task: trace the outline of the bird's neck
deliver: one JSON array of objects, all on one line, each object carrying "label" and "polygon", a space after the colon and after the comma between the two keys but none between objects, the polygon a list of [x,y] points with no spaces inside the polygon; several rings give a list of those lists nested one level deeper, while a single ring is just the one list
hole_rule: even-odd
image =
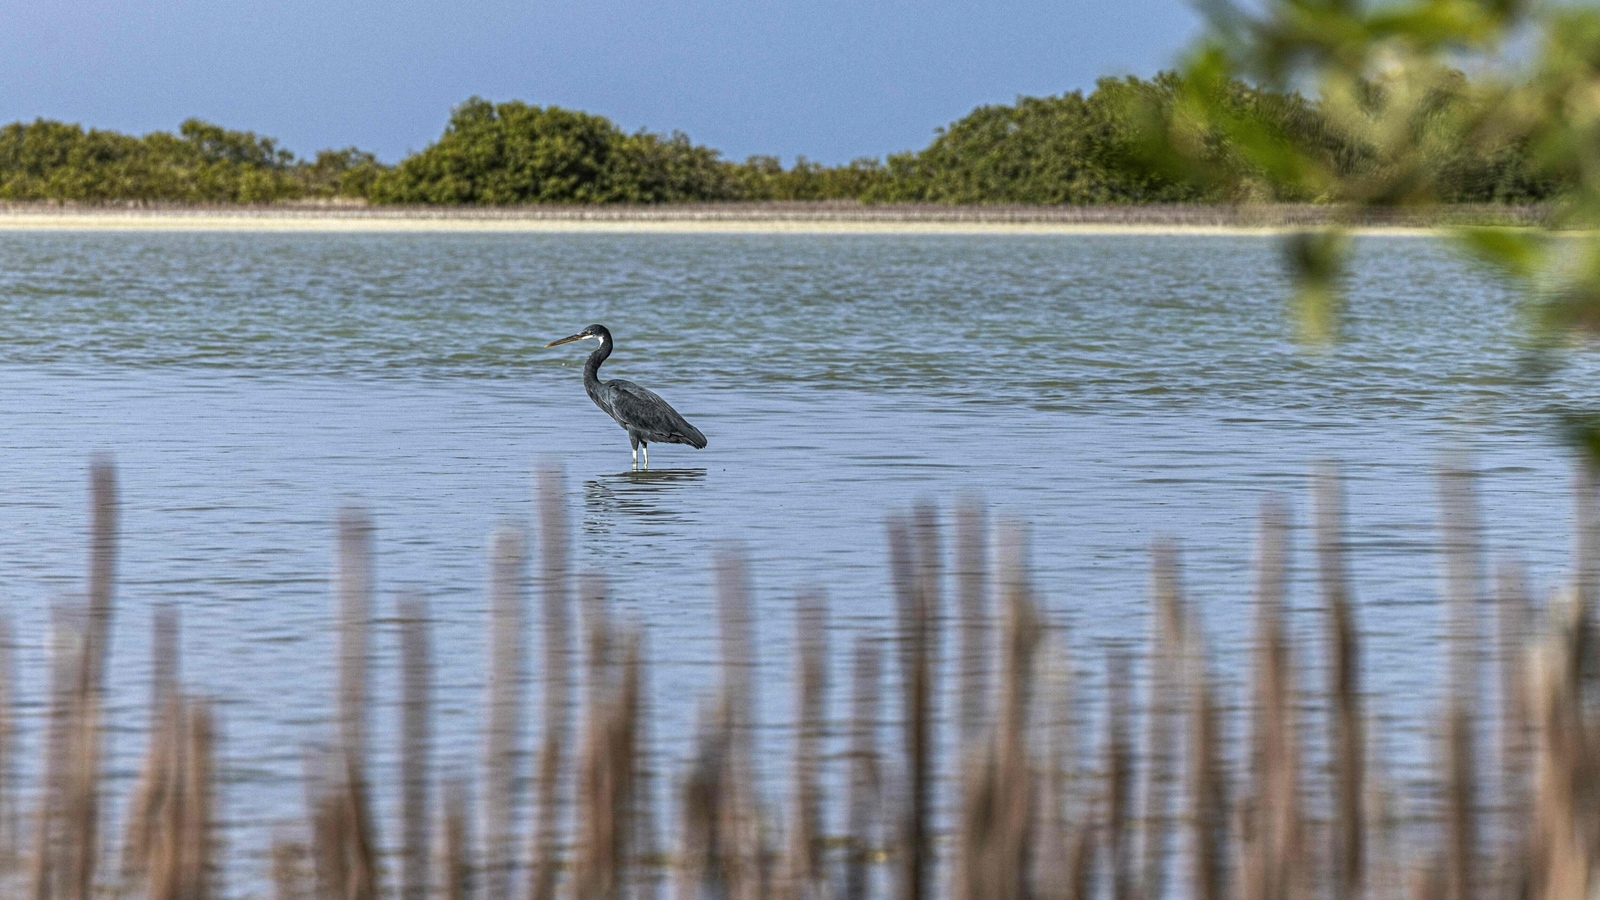
[{"label": "bird's neck", "polygon": [[610,356],[612,349],[612,343],[608,340],[603,340],[598,348],[590,354],[585,364],[583,377],[586,389],[592,394],[599,387],[598,371],[601,365]]}]

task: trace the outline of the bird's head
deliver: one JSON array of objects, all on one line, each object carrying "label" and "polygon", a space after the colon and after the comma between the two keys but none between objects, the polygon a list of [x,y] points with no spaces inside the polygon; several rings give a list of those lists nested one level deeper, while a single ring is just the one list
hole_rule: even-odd
[{"label": "bird's head", "polygon": [[561,339],[553,341],[547,344],[546,349],[578,340],[593,339],[597,340],[604,344],[611,339],[610,331],[602,325],[594,324],[577,333]]}]

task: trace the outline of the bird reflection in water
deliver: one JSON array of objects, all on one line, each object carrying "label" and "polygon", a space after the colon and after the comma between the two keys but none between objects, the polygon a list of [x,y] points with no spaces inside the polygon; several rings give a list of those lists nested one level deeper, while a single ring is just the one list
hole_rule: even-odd
[{"label": "bird reflection in water", "polygon": [[705,479],[707,470],[703,468],[683,468],[632,471],[590,479],[584,483],[584,532],[592,534],[611,534],[623,530],[638,538],[675,533],[676,528],[668,528],[684,520],[689,508],[675,501],[674,495],[689,485]]}]

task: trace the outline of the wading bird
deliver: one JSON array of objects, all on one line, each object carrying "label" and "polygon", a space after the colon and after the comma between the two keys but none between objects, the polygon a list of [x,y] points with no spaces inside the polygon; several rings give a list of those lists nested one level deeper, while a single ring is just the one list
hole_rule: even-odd
[{"label": "wading bird", "polygon": [[707,446],[706,437],[689,423],[660,396],[630,381],[616,379],[602,382],[598,378],[598,369],[613,351],[612,335],[603,325],[594,324],[571,336],[550,342],[546,349],[578,340],[595,339],[600,345],[590,355],[585,364],[583,376],[585,389],[591,400],[627,431],[633,450],[634,469],[638,471],[640,447],[644,447],[644,468],[648,471],[648,446],[650,442],[687,444],[697,449]]}]

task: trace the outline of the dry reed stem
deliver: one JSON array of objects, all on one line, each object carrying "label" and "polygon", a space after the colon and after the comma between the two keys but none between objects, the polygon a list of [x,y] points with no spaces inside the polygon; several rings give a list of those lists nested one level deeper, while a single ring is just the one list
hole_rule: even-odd
[{"label": "dry reed stem", "polygon": [[[1388,787],[1380,766],[1381,755],[1374,741],[1367,747],[1366,788],[1363,804],[1365,813],[1362,825],[1367,853],[1365,864],[1367,895],[1375,897],[1399,896],[1403,890],[1402,855],[1399,815],[1394,797]],[[1367,734],[1377,733],[1373,728],[1367,727]]]},{"label": "dry reed stem", "polygon": [[1574,585],[1580,606],[1581,620],[1585,630],[1593,626],[1597,596],[1600,591],[1600,468],[1585,455],[1576,468],[1574,483],[1575,510]]},{"label": "dry reed stem", "polygon": [[892,517],[888,523],[892,578],[896,596],[903,698],[903,737],[905,798],[898,834],[898,890],[901,900],[922,900],[930,887],[928,879],[933,863],[929,826],[934,779],[931,743],[938,612],[939,571],[937,522],[932,507],[919,506],[910,517]]},{"label": "dry reed stem", "polygon": [[1188,891],[1197,900],[1222,900],[1229,896],[1231,793],[1226,765],[1219,750],[1224,739],[1210,674],[1206,669],[1198,631],[1192,626],[1187,630],[1186,679],[1188,687],[1188,797],[1192,872]]},{"label": "dry reed stem", "polygon": [[151,666],[149,711],[153,720],[165,713],[167,704],[179,693],[181,681],[180,618],[177,609],[169,605],[162,605],[153,610],[151,625]]},{"label": "dry reed stem", "polygon": [[[1168,896],[1170,797],[1179,696],[1187,716],[1185,798],[1190,897],[1295,900],[1310,897],[1317,863],[1304,810],[1296,670],[1285,623],[1287,517],[1279,504],[1264,507],[1258,569],[1256,663],[1248,717],[1250,785],[1234,856],[1223,721],[1196,625],[1185,616],[1175,549],[1158,543],[1152,556],[1155,606],[1142,811],[1134,810],[1135,762],[1127,655],[1111,654],[1104,761],[1094,801],[1072,800],[1065,774],[1075,756],[1068,717],[1037,748],[1033,683],[1040,625],[1020,529],[1003,529],[997,556],[1005,617],[987,735],[967,699],[990,671],[973,631],[985,608],[970,569],[985,557],[981,522],[969,508],[958,521],[959,678],[955,725],[965,744],[953,844],[956,876],[942,886],[933,880],[933,708],[941,626],[938,521],[929,506],[888,522],[904,703],[905,801],[896,811],[894,894],[1004,900]],[[1337,900],[1363,896],[1579,898],[1594,893],[1600,855],[1600,713],[1589,632],[1586,561],[1527,667],[1528,599],[1516,569],[1504,569],[1497,591],[1502,827],[1485,831],[1474,740],[1484,637],[1478,628],[1481,555],[1471,479],[1459,466],[1442,471],[1440,484],[1448,574],[1453,696],[1443,712],[1438,837],[1402,861],[1393,847],[1404,835],[1382,791],[1359,697],[1356,627],[1346,579],[1338,477],[1325,469],[1317,479],[1316,543],[1326,619],[1332,784],[1329,893]],[[176,616],[159,610],[154,626],[149,748],[129,803],[122,846],[99,846],[105,674],[116,536],[114,486],[108,470],[96,470],[88,602],[54,612],[47,726],[26,892],[37,900],[84,900],[100,894],[205,900],[220,892],[216,822],[217,730],[211,706],[180,689]],[[793,792],[778,878],[773,878],[753,762],[755,688],[750,591],[743,557],[725,552],[716,561],[722,637],[720,700],[698,734],[693,764],[683,781],[676,895],[684,900],[825,897],[821,739],[825,712],[825,615],[819,598],[798,603],[798,721],[793,756]],[[623,897],[643,864],[643,667],[638,636],[614,629],[597,588],[586,590],[589,660],[580,750],[567,765],[561,739],[540,759],[540,831],[555,835],[563,783],[578,791],[570,890],[575,900]],[[382,895],[364,769],[371,576],[370,524],[348,513],[340,519],[338,740],[318,779],[308,773],[310,842],[274,844],[273,879],[279,897],[373,900]],[[425,607],[401,603],[401,897],[427,896],[430,670]],[[854,900],[871,895],[873,853],[886,812],[876,746],[881,660],[873,638],[857,641],[842,896]],[[520,617],[507,626],[506,610],[520,611],[521,540],[496,537],[491,605],[497,634],[492,662],[485,804],[513,809],[511,764],[491,765],[504,748],[494,734],[514,734],[520,666]],[[546,738],[563,728],[570,683],[565,548],[546,534]],[[444,789],[435,896],[497,896],[493,869],[474,868],[465,786],[453,782]],[[0,655],[0,823],[9,794],[11,675]],[[557,891],[558,844],[536,834],[533,890]],[[97,872],[100,853],[121,851],[120,882]],[[1095,885],[1095,854],[1103,843],[1108,880]],[[547,509],[546,532],[566,525]],[[0,654],[10,641],[0,622]]]},{"label": "dry reed stem", "polygon": [[852,671],[851,738],[849,756],[849,801],[847,805],[848,842],[842,893],[843,900],[863,900],[869,893],[870,858],[879,838],[883,792],[877,743],[882,664],[880,647],[872,637],[859,637],[856,642]]},{"label": "dry reed stem", "polygon": [[118,503],[115,467],[108,456],[97,456],[92,460],[90,469],[91,525],[87,589],[88,615],[85,652],[81,663],[83,671],[83,689],[99,694],[103,686],[104,668],[108,660],[116,561],[118,550]]},{"label": "dry reed stem", "polygon": [[1497,610],[1498,658],[1501,708],[1499,720],[1501,811],[1500,833],[1504,844],[1496,862],[1496,888],[1501,895],[1516,897],[1526,896],[1529,888],[1527,866],[1530,843],[1522,828],[1530,817],[1530,771],[1532,767],[1532,736],[1525,662],[1529,641],[1532,613],[1525,575],[1520,564],[1503,565],[1497,574],[1495,596]]},{"label": "dry reed stem", "polygon": [[63,865],[63,840],[61,820],[66,802],[69,713],[73,685],[78,676],[77,654],[81,652],[81,624],[73,614],[82,611],[56,605],[51,614],[49,702],[41,785],[37,795],[28,876],[28,891],[33,900],[48,900],[56,894],[55,882],[60,879]]},{"label": "dry reed stem", "polygon": [[1133,817],[1130,810],[1135,772],[1131,739],[1130,663],[1127,654],[1114,648],[1107,655],[1107,700],[1105,754],[1102,791],[1105,815],[1103,840],[1105,848],[1107,886],[1111,900],[1127,900],[1133,888]]},{"label": "dry reed stem", "polygon": [[451,778],[443,787],[443,811],[439,830],[440,838],[438,873],[441,882],[435,895],[446,900],[467,900],[474,895],[472,860],[474,853],[471,840],[469,809],[471,805],[465,781]]},{"label": "dry reed stem", "polygon": [[547,467],[538,474],[537,503],[540,520],[540,578],[543,643],[543,714],[541,743],[534,774],[536,787],[536,820],[532,831],[531,866],[528,896],[531,900],[554,900],[560,863],[561,779],[569,727],[571,652],[570,620],[571,594],[569,574],[568,526],[561,494],[561,472]]},{"label": "dry reed stem", "polygon": [[215,848],[215,766],[216,726],[209,702],[191,699],[182,702],[176,725],[178,733],[174,741],[181,751],[173,757],[170,778],[173,783],[158,845],[157,862],[151,866],[151,900],[207,900],[217,893],[213,883]]},{"label": "dry reed stem", "polygon": [[728,888],[724,807],[728,804],[724,775],[727,770],[728,743],[727,713],[720,703],[717,710],[705,716],[697,732],[695,749],[681,786],[678,869],[674,885],[674,900],[698,900],[702,897],[723,898],[732,896]]},{"label": "dry reed stem", "polygon": [[626,629],[622,643],[621,664],[627,667],[631,656],[634,701],[634,771],[630,777],[634,782],[634,803],[627,814],[632,830],[625,837],[631,856],[624,861],[630,881],[624,888],[633,900],[655,900],[661,894],[663,867],[669,864],[656,843],[656,799],[653,792],[654,782],[650,758],[650,706],[646,700],[650,695],[650,666],[646,666],[645,634],[636,625]]},{"label": "dry reed stem", "polygon": [[1478,508],[1472,474],[1462,461],[1453,461],[1442,467],[1439,478],[1449,600],[1450,636],[1450,683],[1453,687],[1444,721],[1445,767],[1444,863],[1441,886],[1447,900],[1468,900],[1476,894],[1477,876],[1476,768],[1473,753],[1475,711],[1472,704],[1481,689],[1477,656],[1482,640],[1479,615],[1482,570]]},{"label": "dry reed stem", "polygon": [[[100,763],[102,712],[94,692],[79,689],[68,698],[65,786],[61,820],[64,827],[63,858],[58,896],[67,900],[87,900],[94,894],[94,880],[99,848],[98,844]],[[79,652],[88,652],[85,645]]]},{"label": "dry reed stem", "polygon": [[178,676],[177,616],[175,610],[162,606],[152,615],[152,662],[149,716],[151,724],[144,763],[125,817],[121,888],[125,892],[143,887],[149,871],[162,810],[168,803],[166,792],[171,789],[171,774],[174,764],[173,758],[180,748],[176,746],[180,708],[177,686]]},{"label": "dry reed stem", "polygon": [[779,882],[780,896],[793,900],[823,900],[825,895],[822,829],[823,814],[818,784],[821,756],[823,721],[826,711],[826,606],[820,594],[808,591],[796,598],[797,721],[793,769],[794,784],[790,808],[784,869]]},{"label": "dry reed stem", "polygon": [[1037,779],[1041,799],[1035,808],[1036,848],[1033,853],[1033,894],[1041,900],[1072,900],[1080,874],[1074,869],[1076,843],[1089,832],[1084,823],[1073,824],[1072,817],[1078,813],[1078,804],[1071,799],[1071,789],[1077,777],[1075,731],[1072,716],[1072,678],[1064,641],[1056,640],[1044,655],[1042,713],[1045,731],[1043,762],[1044,770]]},{"label": "dry reed stem", "polygon": [[633,690],[636,696],[634,716],[636,732],[635,739],[634,804],[632,812],[633,833],[630,839],[633,852],[631,897],[635,900],[657,900],[664,882],[665,869],[670,864],[659,847],[656,826],[655,780],[649,756],[652,738],[649,728],[652,712],[647,700],[651,693],[648,678],[649,669],[645,662],[649,658],[644,634],[636,628],[630,635],[637,645],[630,649],[636,659],[633,676],[637,683]]},{"label": "dry reed stem", "polygon": [[1066,880],[1063,886],[1063,896],[1069,900],[1090,900],[1094,897],[1093,878],[1093,856],[1095,849],[1094,828],[1089,824],[1085,823],[1074,828],[1072,837],[1067,848],[1068,859]]},{"label": "dry reed stem", "polygon": [[312,845],[319,885],[324,896],[344,900],[375,900],[379,892],[375,829],[370,811],[365,770],[368,695],[367,691],[372,600],[372,524],[364,512],[345,509],[338,521],[339,689],[339,744],[332,758],[324,761],[328,770],[320,790],[311,797]]},{"label": "dry reed stem", "polygon": [[304,844],[285,838],[278,838],[273,841],[270,853],[271,878],[274,900],[312,900],[312,876],[307,867],[308,848]]},{"label": "dry reed stem", "polygon": [[20,833],[21,821],[16,781],[17,735],[14,647],[14,633],[10,618],[0,615],[0,874],[11,874],[20,863]]},{"label": "dry reed stem", "polygon": [[88,900],[93,894],[100,839],[99,799],[104,668],[109,655],[118,516],[115,471],[108,457],[96,457],[90,467],[91,518],[86,613],[81,642],[76,649],[76,678],[67,698],[65,728],[66,754],[61,791],[62,860],[52,879],[59,896],[68,900]]},{"label": "dry reed stem", "polygon": [[609,900],[623,896],[631,849],[628,843],[634,832],[632,818],[637,805],[635,776],[638,770],[639,644],[635,635],[613,636],[604,608],[605,595],[597,580],[585,589],[584,607],[590,626],[590,672],[585,726],[578,756],[577,789],[577,838],[572,880],[574,900]]},{"label": "dry reed stem", "polygon": [[362,510],[346,509],[340,512],[337,525],[338,543],[337,587],[339,640],[339,705],[340,751],[359,769],[364,767],[366,749],[367,679],[369,649],[367,639],[372,607],[372,522]]},{"label": "dry reed stem", "polygon": [[1304,822],[1300,799],[1301,767],[1295,694],[1297,678],[1289,642],[1282,623],[1286,581],[1287,513],[1279,501],[1264,502],[1258,563],[1256,665],[1251,743],[1251,796],[1244,812],[1242,894],[1245,900],[1297,900],[1307,895],[1309,875]]},{"label": "dry reed stem", "polygon": [[1472,720],[1464,702],[1458,699],[1450,702],[1445,713],[1444,724],[1445,762],[1443,768],[1445,784],[1443,895],[1448,900],[1467,900],[1477,895],[1475,845],[1476,823]]},{"label": "dry reed stem", "polygon": [[429,816],[432,740],[432,655],[428,609],[425,601],[416,595],[399,602],[401,675],[400,781],[401,793],[399,817],[400,850],[399,897],[403,900],[425,900],[429,892]]},{"label": "dry reed stem", "polygon": [[487,896],[510,898],[515,858],[514,817],[517,806],[517,739],[520,732],[521,693],[524,667],[524,541],[521,531],[502,528],[492,538],[490,556],[490,674],[487,689],[488,722],[485,737],[482,840],[484,853],[482,879]]},{"label": "dry reed stem", "polygon": [[343,896],[348,881],[347,858],[342,845],[334,773],[336,764],[329,755],[321,755],[308,748],[305,763],[309,835],[308,844],[311,857],[315,888],[314,895],[320,900],[334,900]]},{"label": "dry reed stem", "polygon": [[1331,888],[1334,900],[1355,900],[1364,894],[1365,847],[1363,842],[1366,742],[1361,701],[1359,633],[1354,618],[1346,573],[1344,526],[1344,498],[1337,467],[1330,464],[1322,466],[1315,476],[1315,543],[1321,594],[1326,616],[1327,686],[1330,707],[1328,743],[1332,756],[1332,821],[1330,825]]},{"label": "dry reed stem", "polygon": [[991,652],[989,619],[986,518],[982,505],[969,497],[956,510],[956,565],[955,574],[958,615],[959,660],[958,681],[959,696],[958,719],[961,758],[965,758],[979,745],[988,717],[989,692],[987,667]]},{"label": "dry reed stem", "polygon": [[714,566],[721,628],[721,668],[723,675],[719,728],[723,731],[721,763],[717,835],[722,844],[718,851],[730,900],[760,900],[768,895],[767,847],[762,817],[755,791],[754,756],[753,752],[755,663],[753,652],[751,595],[747,565],[742,552],[726,548],[719,552]]},{"label": "dry reed stem", "polygon": [[1035,652],[1040,638],[1040,623],[1028,578],[1025,534],[1020,526],[1010,522],[1002,531],[1001,552],[1002,590],[1005,615],[1000,671],[1000,716],[995,735],[995,787],[993,793],[996,803],[991,819],[996,827],[996,837],[986,853],[990,886],[986,896],[999,900],[1021,900],[1029,896],[1028,874],[1032,867],[1031,853],[1034,849],[1034,773],[1028,739]]},{"label": "dry reed stem", "polygon": [[[1000,735],[980,735],[968,703],[976,707],[1004,696],[1003,686],[997,698],[977,694],[987,662],[987,648],[978,643],[980,631],[974,621],[985,612],[978,605],[979,591],[974,591],[964,570],[971,562],[970,557],[982,557],[981,545],[973,547],[972,523],[963,523],[958,526],[959,647],[958,765],[960,804],[953,843],[951,895],[958,900],[978,900],[1005,889],[994,881],[1003,826],[996,819],[998,780],[996,750]],[[1001,562],[1002,577],[1014,577],[1005,560]],[[1027,870],[1016,870],[1012,877],[1024,875]],[[920,548],[913,546],[913,553],[920,553]],[[1001,727],[1010,724],[1002,718]]]},{"label": "dry reed stem", "polygon": [[1152,546],[1152,592],[1154,612],[1145,749],[1144,811],[1142,821],[1140,896],[1148,900],[1162,900],[1165,888],[1166,863],[1169,855],[1168,826],[1175,738],[1178,716],[1177,701],[1184,648],[1184,617],[1176,546],[1171,541],[1159,540]]},{"label": "dry reed stem", "polygon": [[312,847],[320,896],[329,900],[375,900],[378,896],[378,870],[370,823],[367,817],[368,802],[363,781],[342,756],[326,761],[336,768],[326,774],[321,792],[314,795],[312,807]]},{"label": "dry reed stem", "polygon": [[1534,844],[1530,852],[1531,895],[1542,900],[1559,900],[1589,896],[1594,885],[1595,837],[1598,824],[1594,801],[1596,790],[1593,728],[1586,715],[1582,680],[1585,619],[1583,600],[1574,589],[1555,610],[1555,632],[1544,641],[1531,667],[1530,702],[1535,731]]},{"label": "dry reed stem", "polygon": [[[176,669],[176,638],[158,639],[164,659],[156,668],[157,690],[162,692],[150,737],[150,749],[130,813],[124,851],[123,891],[137,891],[153,900],[204,900],[215,895],[215,726],[209,703],[180,696],[172,674]],[[175,630],[174,617],[169,610],[157,615],[156,634]]]}]

